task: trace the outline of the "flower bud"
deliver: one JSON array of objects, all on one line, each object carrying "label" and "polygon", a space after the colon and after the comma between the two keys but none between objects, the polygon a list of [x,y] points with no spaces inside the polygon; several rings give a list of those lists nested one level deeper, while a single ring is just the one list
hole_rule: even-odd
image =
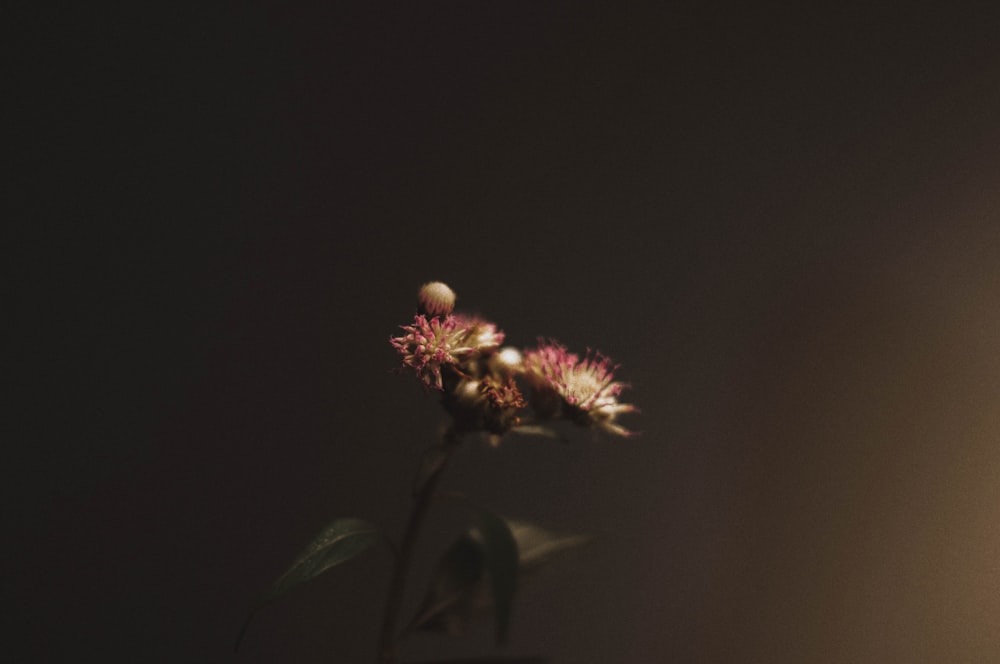
[{"label": "flower bud", "polygon": [[430,316],[444,316],[450,314],[454,308],[456,296],[453,290],[442,282],[428,282],[421,287],[418,294],[418,313]]},{"label": "flower bud", "polygon": [[494,372],[504,376],[509,376],[520,374],[523,370],[523,357],[520,351],[516,348],[508,346],[501,349],[489,359],[489,369]]}]

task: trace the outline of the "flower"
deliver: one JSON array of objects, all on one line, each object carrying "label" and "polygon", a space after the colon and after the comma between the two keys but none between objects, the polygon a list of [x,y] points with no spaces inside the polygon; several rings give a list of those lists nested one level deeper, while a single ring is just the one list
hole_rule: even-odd
[{"label": "flower", "polygon": [[441,371],[442,367],[459,364],[456,352],[467,332],[451,315],[443,319],[436,317],[429,318],[417,313],[411,326],[399,326],[407,333],[401,336],[391,338],[390,342],[403,357],[403,366],[413,369],[421,380],[429,387],[434,387],[439,390],[443,389]]},{"label": "flower", "polygon": [[485,423],[485,428],[493,433],[502,434],[519,423],[518,412],[527,405],[512,376],[503,377],[491,375],[480,380],[479,391],[485,398],[490,410],[487,415]]},{"label": "flower", "polygon": [[614,381],[614,367],[609,358],[598,353],[589,352],[583,360],[558,343],[541,343],[538,349],[526,351],[524,355],[525,376],[533,389],[533,404],[537,412],[543,417],[556,415],[560,410],[570,419],[583,426],[594,426],[614,435],[629,436],[634,434],[615,422],[617,414],[638,411],[634,405],[618,403],[618,396],[627,385],[623,383]]},{"label": "flower", "polygon": [[461,431],[486,431],[498,437],[520,423],[519,413],[527,405],[513,378],[489,373],[481,378],[463,377],[453,389],[446,391],[442,397],[442,405],[453,416],[455,427]]},{"label": "flower", "polygon": [[504,339],[504,333],[496,328],[495,324],[477,317],[459,314],[454,316],[456,323],[466,328],[467,333],[463,341],[468,353],[485,353],[495,351],[502,343]]},{"label": "flower", "polygon": [[493,323],[463,316],[428,317],[422,314],[417,314],[412,325],[400,326],[407,334],[390,338],[390,342],[403,358],[403,366],[414,370],[425,385],[440,390],[444,390],[442,369],[451,368],[459,375],[464,375],[462,364],[495,350],[502,342],[504,335]]}]

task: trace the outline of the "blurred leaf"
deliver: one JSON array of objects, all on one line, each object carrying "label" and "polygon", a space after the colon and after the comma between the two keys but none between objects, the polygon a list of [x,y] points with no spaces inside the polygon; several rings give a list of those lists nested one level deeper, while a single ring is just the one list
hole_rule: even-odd
[{"label": "blurred leaf", "polygon": [[483,546],[485,567],[489,575],[493,601],[496,626],[496,636],[498,644],[505,643],[507,635],[514,593],[516,589],[518,568],[518,546],[507,523],[499,517],[489,512],[480,511],[477,526],[473,532],[473,536],[478,535]]},{"label": "blurred leaf", "polygon": [[558,535],[529,522],[524,521],[508,520],[507,524],[518,546],[520,571],[522,575],[530,573],[547,563],[554,557],[563,552],[580,546],[589,542],[592,538],[588,536],[576,535]]},{"label": "blurred leaf", "polygon": [[238,648],[254,614],[265,605],[273,601],[299,584],[312,579],[325,571],[358,555],[373,545],[379,538],[379,532],[374,526],[365,521],[354,518],[341,518],[335,520],[322,530],[298,557],[288,570],[279,577],[251,611],[241,629],[236,644]]},{"label": "blurred leaf", "polygon": [[[411,629],[448,633],[454,635],[464,632],[473,619],[487,612],[493,604],[493,594],[487,568],[483,536],[477,525],[452,545],[439,562],[423,604],[411,624]],[[534,572],[560,553],[586,543],[591,538],[574,535],[558,535],[525,521],[504,520],[516,544],[518,555],[519,580]]]},{"label": "blurred leaf", "polygon": [[438,563],[429,589],[423,603],[411,625],[415,628],[428,631],[441,631],[455,635],[463,633],[474,610],[489,607],[488,597],[484,597],[486,588],[484,581],[485,568],[483,546],[468,533],[456,541],[445,553]]}]

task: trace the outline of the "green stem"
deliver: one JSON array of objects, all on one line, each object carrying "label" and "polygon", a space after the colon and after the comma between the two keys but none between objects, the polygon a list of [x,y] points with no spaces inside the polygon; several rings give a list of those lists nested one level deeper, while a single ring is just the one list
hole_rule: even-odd
[{"label": "green stem", "polygon": [[434,494],[446,467],[459,442],[459,436],[452,428],[443,435],[444,454],[434,470],[417,489],[409,519],[396,559],[387,597],[379,644],[379,664],[393,664],[397,663],[396,638],[396,628],[414,547],[422,525]]}]

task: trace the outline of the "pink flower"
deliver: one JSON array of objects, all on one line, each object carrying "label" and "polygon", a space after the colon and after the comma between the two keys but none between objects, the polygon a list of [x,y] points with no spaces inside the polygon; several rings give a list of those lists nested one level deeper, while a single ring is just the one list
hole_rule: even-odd
[{"label": "pink flower", "polygon": [[417,314],[412,325],[400,326],[407,334],[391,338],[390,342],[403,358],[403,366],[414,370],[425,385],[443,391],[442,370],[449,367],[462,375],[461,364],[496,349],[503,340],[503,334],[494,324],[477,319],[449,315],[442,318],[437,316],[429,318],[421,314]]},{"label": "pink flower", "polygon": [[615,422],[617,414],[638,411],[634,405],[618,403],[618,396],[627,385],[623,383],[614,381],[614,368],[610,359],[597,353],[590,353],[582,360],[557,342],[543,343],[535,350],[527,350],[524,355],[525,377],[534,389],[533,403],[542,416],[555,415],[561,409],[569,419],[586,426],[595,426],[613,435],[629,436],[634,434]]},{"label": "pink flower", "polygon": [[504,333],[496,328],[495,324],[477,317],[459,314],[454,316],[456,323],[466,329],[467,333],[462,342],[465,347],[463,352],[481,354],[494,351],[503,343]]}]

